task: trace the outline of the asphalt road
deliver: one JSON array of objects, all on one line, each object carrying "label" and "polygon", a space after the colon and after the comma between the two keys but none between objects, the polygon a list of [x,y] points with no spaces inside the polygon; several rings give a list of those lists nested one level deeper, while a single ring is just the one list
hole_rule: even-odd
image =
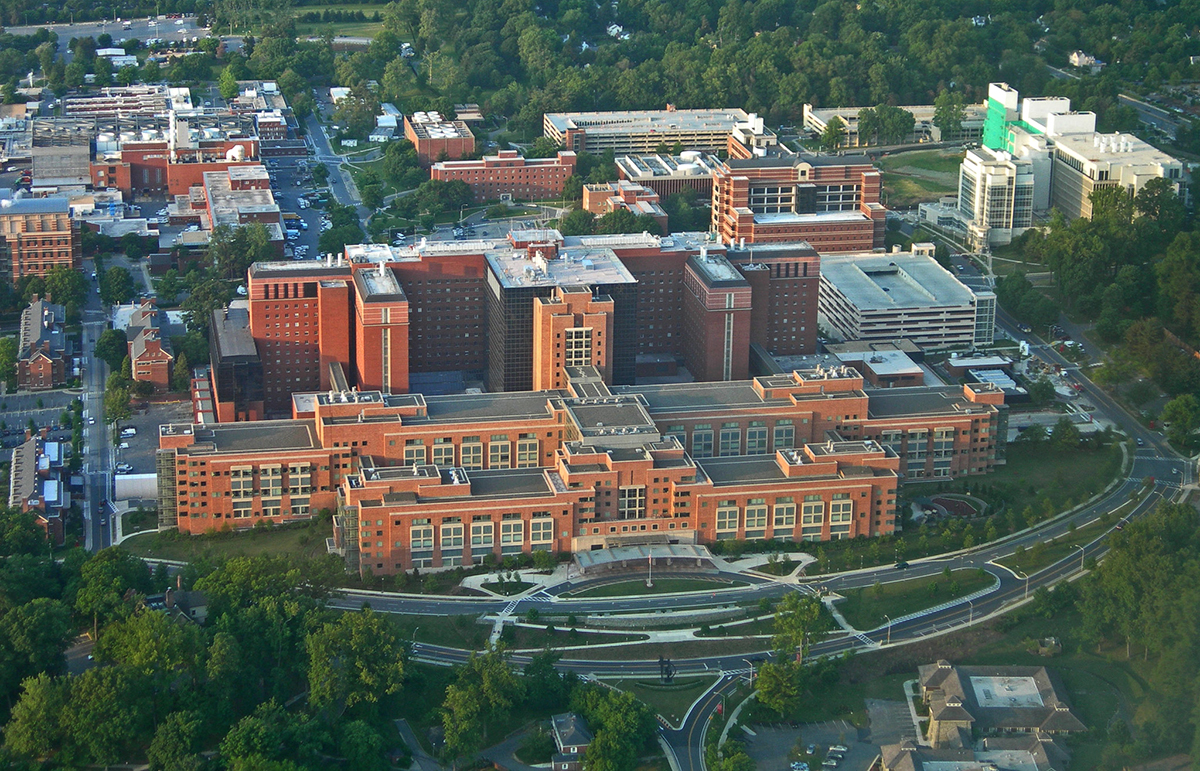
[{"label": "asphalt road", "polygon": [[[112,532],[110,495],[114,452],[103,416],[103,388],[107,373],[107,365],[93,355],[94,343],[109,323],[94,281],[83,314],[82,364],[85,389],[83,395],[85,421],[84,428],[85,455],[83,468],[85,479],[85,503],[83,512],[85,547],[92,552],[112,545]],[[90,276],[93,269],[89,259],[83,267],[85,275]]]},{"label": "asphalt road", "polygon": [[103,21],[91,21],[72,24],[57,24],[5,27],[5,32],[15,35],[33,35],[40,29],[48,29],[58,35],[58,55],[69,63],[72,55],[68,49],[69,41],[76,38],[97,37],[107,32],[114,41],[133,38],[144,41],[156,38],[166,41],[179,41],[208,36],[207,30],[196,28],[196,17],[185,17],[182,25],[177,25],[175,19],[155,19],[156,26],[151,26],[151,20],[143,17],[132,21],[131,29],[124,29],[123,24],[110,18]]}]

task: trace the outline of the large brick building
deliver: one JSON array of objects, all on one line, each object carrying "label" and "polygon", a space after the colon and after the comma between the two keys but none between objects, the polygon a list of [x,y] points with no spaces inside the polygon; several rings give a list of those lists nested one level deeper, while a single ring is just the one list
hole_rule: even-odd
[{"label": "large brick building", "polygon": [[732,157],[722,162],[713,173],[711,230],[725,243],[756,243],[804,240],[820,253],[866,251],[884,246],[886,208],[880,203],[881,183],[880,173],[865,156],[828,156],[803,153],[798,155],[740,158]]},{"label": "large brick building", "polygon": [[472,154],[475,149],[474,136],[465,122],[456,120],[445,120],[438,112],[416,112],[404,118],[404,135],[415,147],[419,163],[427,168],[437,161],[445,159],[458,159]]},{"label": "large brick building", "polygon": [[332,389],[293,396],[293,418],[249,424],[169,425],[160,428],[159,472],[160,524],[191,533],[306,518],[321,509],[336,511],[332,546],[354,567],[381,575],[407,569],[477,563],[488,553],[499,556],[535,550],[578,551],[635,543],[707,543],[728,539],[827,540],[892,533],[896,526],[896,486],[902,477],[955,477],[989,471],[1001,456],[1004,431],[1003,393],[989,385],[863,391],[863,377],[849,368],[827,368],[732,382],[610,388],[594,366],[567,368],[566,388],[532,392],[442,396],[347,390],[337,364],[331,366]]},{"label": "large brick building", "polygon": [[500,200],[503,194],[519,200],[542,200],[560,197],[563,193],[565,182],[575,172],[576,154],[571,151],[560,151],[555,158],[525,158],[514,150],[501,150],[497,155],[484,157],[478,160],[453,160],[434,163],[430,168],[431,179],[444,181],[461,180],[469,186],[476,202]]},{"label": "large brick building", "polygon": [[75,270],[81,269],[82,249],[78,223],[71,219],[68,200],[64,197],[34,198],[0,199],[0,269],[8,273],[8,279],[14,284],[26,275],[44,276],[54,267],[64,267]]},{"label": "large brick building", "polygon": [[[610,384],[633,384],[640,370],[663,360],[690,368],[698,379],[739,379],[748,374],[749,342],[784,356],[815,351],[819,256],[805,244],[751,244],[741,248],[715,244],[702,234],[564,237],[554,230],[515,231],[504,241],[420,242],[411,246],[351,245],[337,261],[255,263],[248,272],[246,301],[238,304],[236,330],[225,317],[212,328],[226,339],[214,340],[213,351],[235,351],[224,366],[214,358],[213,377],[248,366],[261,373],[246,382],[235,378],[215,387],[221,421],[290,415],[292,393],[328,389],[328,363],[340,362],[350,384],[361,389],[405,393],[413,380],[442,373],[462,373],[465,379],[483,379],[491,391],[524,391],[561,382],[561,374],[536,365],[535,346],[552,344],[535,336],[535,299],[549,319],[561,308],[551,304],[556,292],[575,297],[584,288],[596,298],[610,299],[611,336],[602,343],[604,365],[595,359]],[[680,312],[710,279],[704,276],[724,271],[738,285],[738,304],[725,337],[727,309],[713,305],[715,294]],[[260,384],[251,398],[243,383]],[[689,258],[706,258],[689,268]]]}]

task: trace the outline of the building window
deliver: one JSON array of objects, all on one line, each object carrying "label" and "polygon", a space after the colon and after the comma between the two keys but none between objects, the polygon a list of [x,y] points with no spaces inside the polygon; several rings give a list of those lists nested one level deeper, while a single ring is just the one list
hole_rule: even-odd
[{"label": "building window", "polygon": [[489,443],[488,448],[488,469],[503,469],[511,467],[511,443],[506,435],[495,435]]},{"label": "building window", "polygon": [[773,443],[774,449],[789,449],[794,447],[794,426],[791,420],[778,420],[774,428]]},{"label": "building window", "polygon": [[768,510],[763,499],[752,499],[745,508],[745,528],[747,532],[747,538],[752,537],[748,534],[752,531],[760,534],[755,537],[761,538],[767,526],[767,520]]},{"label": "building window", "polygon": [[471,547],[479,547],[492,548],[494,541],[494,524],[490,521],[482,521],[478,522],[473,522],[471,526]]},{"label": "building window", "polygon": [[746,442],[746,455],[753,455],[766,454],[768,451],[767,441],[768,433],[764,423],[760,421],[752,421],[747,429]]},{"label": "building window", "polygon": [[501,522],[501,545],[523,544],[524,540],[524,523],[519,520]]},{"label": "building window", "polygon": [[478,441],[478,437],[473,437],[474,441],[464,440],[460,450],[461,454],[461,465],[464,469],[473,470],[483,470],[483,444]]},{"label": "building window", "polygon": [[414,525],[410,530],[410,541],[412,550],[428,549],[432,549],[433,545],[433,528],[427,525],[419,526]]},{"label": "building window", "polygon": [[719,456],[736,456],[741,454],[741,429],[739,425],[735,423],[724,423],[720,432],[720,437]]},{"label": "building window", "polygon": [[803,540],[820,540],[823,529],[824,519],[824,502],[819,495],[806,495],[802,503],[801,514],[801,532]]},{"label": "building window", "polygon": [[441,524],[441,548],[445,549],[450,548],[461,548],[463,545],[463,540],[464,528],[462,523],[451,522]]},{"label": "building window", "polygon": [[710,424],[697,424],[694,428],[692,434],[692,455],[698,458],[711,457],[713,454],[713,449],[714,435]]},{"label": "building window", "polygon": [[426,449],[422,439],[410,439],[406,441],[403,453],[403,465],[407,466],[424,465],[427,461]]},{"label": "building window", "polygon": [[440,467],[454,466],[454,446],[448,438],[435,439],[432,449],[432,463]]},{"label": "building window", "polygon": [[853,514],[853,503],[850,499],[850,493],[835,493],[830,504],[830,535],[832,539],[848,538]]},{"label": "building window", "polygon": [[231,497],[235,499],[245,499],[253,497],[253,470],[249,467],[237,467],[230,470],[230,477]]},{"label": "building window", "polygon": [[731,539],[735,537],[739,524],[739,510],[735,503],[731,501],[727,501],[720,504],[716,512],[716,530],[718,539]]},{"label": "building window", "polygon": [[565,347],[564,362],[565,366],[589,366],[592,362],[592,347],[591,340],[592,332],[591,328],[570,328],[565,331]]},{"label": "building window", "polygon": [[644,486],[620,487],[618,494],[618,515],[620,519],[636,519],[645,517],[646,490]]},{"label": "building window", "polygon": [[530,434],[526,434],[519,437],[517,444],[517,468],[531,468],[539,465],[539,441]]},{"label": "building window", "polygon": [[547,544],[553,542],[554,536],[554,522],[552,518],[546,517],[532,519],[530,524],[531,534],[531,542],[536,545],[539,544]]},{"label": "building window", "polygon": [[794,503],[789,501],[785,502],[781,499],[774,505],[774,528],[791,528],[795,526],[796,508]]}]

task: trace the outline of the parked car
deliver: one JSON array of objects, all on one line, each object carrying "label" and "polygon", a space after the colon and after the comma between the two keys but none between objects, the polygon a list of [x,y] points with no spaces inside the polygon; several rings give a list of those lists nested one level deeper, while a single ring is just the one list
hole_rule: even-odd
[{"label": "parked car", "polygon": [[127,463],[121,463],[116,465],[116,474],[125,474],[132,473],[133,469],[132,465]]}]

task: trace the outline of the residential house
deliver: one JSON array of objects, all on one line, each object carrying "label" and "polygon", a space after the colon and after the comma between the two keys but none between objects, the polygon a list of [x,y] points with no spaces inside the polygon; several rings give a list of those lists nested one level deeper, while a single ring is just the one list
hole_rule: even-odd
[{"label": "residential house", "polygon": [[38,390],[49,389],[65,385],[71,373],[72,345],[65,332],[65,306],[54,304],[39,298],[35,295],[32,302],[22,313],[19,332],[17,373],[18,387],[23,390]]}]

